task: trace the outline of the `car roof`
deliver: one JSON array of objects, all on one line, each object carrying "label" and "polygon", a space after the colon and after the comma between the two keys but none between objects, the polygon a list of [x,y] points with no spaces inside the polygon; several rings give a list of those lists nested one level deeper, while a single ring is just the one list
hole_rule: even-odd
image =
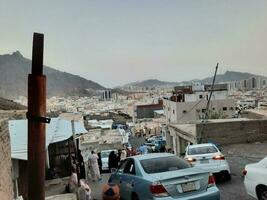
[{"label": "car roof", "polygon": [[174,154],[168,153],[147,153],[149,154],[138,155],[130,157],[128,158],[133,158],[140,161],[143,160],[156,158],[167,157],[171,156],[175,156]]},{"label": "car roof", "polygon": [[102,150],[101,153],[104,152],[118,151],[116,150],[118,149],[112,149],[110,150]]},{"label": "car roof", "polygon": [[187,146],[190,148],[202,147],[215,146],[214,144],[210,143],[204,143],[202,144],[195,144]]}]

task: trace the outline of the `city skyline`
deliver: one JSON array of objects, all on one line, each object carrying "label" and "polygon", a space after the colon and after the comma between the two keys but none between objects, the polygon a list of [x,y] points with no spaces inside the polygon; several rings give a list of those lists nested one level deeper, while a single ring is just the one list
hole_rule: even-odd
[{"label": "city skyline", "polygon": [[266,14],[265,10],[267,2],[262,0],[254,1],[188,1],[146,1],[142,2],[132,1],[81,1],[77,2],[51,1],[42,2],[28,1],[29,3],[18,1],[6,1],[0,0],[0,24],[2,28],[0,38],[1,45],[0,54],[12,53],[18,49],[26,58],[31,58],[32,32],[42,32],[45,36],[44,64],[59,70],[75,74],[96,82],[106,87],[112,87],[132,82],[153,78],[165,81],[182,81],[205,77],[213,75],[216,62],[220,63],[218,73],[223,73],[228,70],[246,72],[265,75],[265,67],[267,63],[264,54],[267,50],[266,37],[267,26],[265,22]]}]

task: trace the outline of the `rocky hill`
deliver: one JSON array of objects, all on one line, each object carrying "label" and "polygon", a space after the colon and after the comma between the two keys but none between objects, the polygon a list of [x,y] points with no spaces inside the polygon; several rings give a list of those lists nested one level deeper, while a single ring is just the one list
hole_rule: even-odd
[{"label": "rocky hill", "polygon": [[[15,99],[19,96],[27,96],[27,79],[28,75],[31,71],[31,60],[28,59],[22,56],[18,51],[11,54],[0,55],[0,96],[9,99]],[[90,80],[86,80],[86,79],[79,76],[64,72],[45,66],[44,67],[44,73],[47,77],[47,96],[90,96],[96,90],[106,89],[104,87]]]},{"label": "rocky hill", "polygon": [[149,80],[140,81],[127,84],[122,87],[128,87],[132,86],[139,87],[157,87],[170,85],[168,86],[174,86],[180,83],[176,82],[171,82],[161,81],[157,79],[147,79]]},{"label": "rocky hill", "polygon": [[[179,85],[179,84],[190,85],[194,82],[200,82],[204,84],[207,83],[212,83],[212,81],[213,77],[206,77],[208,78],[200,79],[196,79],[188,81],[178,82],[171,82],[161,81],[157,79],[150,79],[138,82],[135,82],[124,85],[122,88],[128,88],[132,86],[137,87],[171,87]],[[262,77],[266,78],[266,77],[249,73],[239,72],[231,71],[227,71],[223,74],[217,74],[216,79],[216,83],[229,82],[234,81],[238,81],[246,79],[253,77]]]},{"label": "rocky hill", "polygon": [[23,110],[27,109],[26,107],[15,102],[14,101],[5,99],[0,97],[0,110]]}]

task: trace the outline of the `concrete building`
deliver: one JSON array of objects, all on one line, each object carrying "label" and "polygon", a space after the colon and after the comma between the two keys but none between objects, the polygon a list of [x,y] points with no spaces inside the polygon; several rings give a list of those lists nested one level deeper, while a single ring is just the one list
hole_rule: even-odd
[{"label": "concrete building", "polygon": [[136,105],[134,108],[134,117],[135,119],[152,118],[154,117],[154,111],[158,110],[162,110],[163,106],[163,101],[161,100],[159,100],[157,104],[152,104],[140,105]]},{"label": "concrete building", "polygon": [[230,92],[231,91],[235,91],[239,90],[244,91],[254,90],[266,88],[267,84],[267,79],[263,77],[250,77],[250,78],[238,81],[233,81],[228,83]]},{"label": "concrete building", "polygon": [[104,90],[102,94],[102,100],[107,101],[111,100],[112,96],[111,95],[111,90]]},{"label": "concrete building", "polygon": [[203,143],[210,142],[214,143],[218,145],[222,145],[242,143],[254,142],[267,140],[267,119],[262,119],[258,120],[256,119],[238,118],[236,119],[218,119],[210,120],[206,123],[199,121],[193,124],[174,124],[172,123],[168,125],[168,129],[166,132],[166,140],[167,148],[172,148],[176,155],[182,155],[185,151],[186,146],[190,143],[194,144],[199,143]]},{"label": "concrete building", "polygon": [[[172,97],[168,99],[164,99],[163,103],[164,113],[168,123],[193,123],[197,120],[202,119],[204,116],[206,111],[206,107],[211,89],[211,85],[199,85],[195,86],[181,86],[175,87]],[[213,92],[210,103],[209,114],[211,118],[227,118],[231,117],[234,113],[235,105],[235,100],[231,99],[228,99],[228,88],[227,84],[218,84],[214,85]]]}]

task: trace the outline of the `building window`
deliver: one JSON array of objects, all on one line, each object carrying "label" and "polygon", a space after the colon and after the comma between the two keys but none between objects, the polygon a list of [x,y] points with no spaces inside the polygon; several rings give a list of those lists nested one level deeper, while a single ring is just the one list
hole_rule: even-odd
[{"label": "building window", "polygon": [[187,113],[187,111],[185,110],[183,110],[183,114]]},{"label": "building window", "polygon": [[227,111],[227,107],[223,107],[223,111]]},{"label": "building window", "polygon": [[215,107],[213,107],[212,110],[215,110]]},{"label": "building window", "polygon": [[206,111],[206,109],[202,109],[202,113],[205,113]]},{"label": "building window", "polygon": [[234,108],[232,107],[230,107],[230,110],[234,110]]},{"label": "building window", "polygon": [[173,110],[173,114],[175,114],[175,110]]},{"label": "building window", "polygon": [[199,95],[199,99],[202,99],[203,97],[203,95]]}]

